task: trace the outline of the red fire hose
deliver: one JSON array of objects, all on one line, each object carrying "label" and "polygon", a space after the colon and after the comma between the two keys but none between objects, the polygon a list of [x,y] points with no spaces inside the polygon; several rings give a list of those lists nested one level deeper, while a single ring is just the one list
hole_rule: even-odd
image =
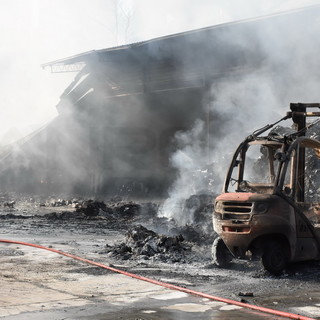
[{"label": "red fire hose", "polygon": [[140,280],[171,289],[183,292],[204,298],[242,307],[247,308],[265,313],[283,317],[290,319],[309,320],[315,320],[315,319],[299,315],[258,306],[236,301],[220,297],[207,294],[189,289],[170,284],[134,274],[121,270],[99,263],[83,258],[58,250],[39,245],[19,241],[0,239],[0,242],[5,243],[15,244],[28,246],[42,249],[46,250],[62,255],[93,265],[118,273]]}]

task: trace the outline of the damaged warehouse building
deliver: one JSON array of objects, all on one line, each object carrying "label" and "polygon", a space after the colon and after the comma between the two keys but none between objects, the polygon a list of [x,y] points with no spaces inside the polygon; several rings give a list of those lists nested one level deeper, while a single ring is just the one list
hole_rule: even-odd
[{"label": "damaged warehouse building", "polygon": [[[240,129],[241,100],[233,102],[232,108],[225,110],[219,95],[229,82],[240,83],[250,76],[259,74],[264,79],[271,79],[278,101],[286,103],[282,107],[287,107],[288,90],[303,91],[300,84],[310,81],[316,86],[319,82],[318,75],[313,75],[320,65],[316,53],[320,48],[318,33],[320,22],[320,5],[262,18],[224,24],[162,37],[146,41],[105,49],[91,51],[45,64],[44,68],[50,67],[52,72],[77,72],[73,82],[64,91],[57,106],[58,116],[45,127],[2,151],[0,180],[2,188],[8,191],[39,193],[67,192],[71,193],[146,196],[165,196],[177,175],[177,169],[170,163],[171,156],[180,146],[175,137],[177,133],[190,130],[199,118],[204,125],[201,135],[201,162],[210,165],[213,161],[215,146],[226,134],[227,130]],[[303,68],[309,75],[309,79],[303,79],[297,60],[304,62]],[[259,105],[244,106],[255,116]],[[245,94],[241,92],[232,92],[236,96]],[[265,105],[270,102],[262,101]]]}]

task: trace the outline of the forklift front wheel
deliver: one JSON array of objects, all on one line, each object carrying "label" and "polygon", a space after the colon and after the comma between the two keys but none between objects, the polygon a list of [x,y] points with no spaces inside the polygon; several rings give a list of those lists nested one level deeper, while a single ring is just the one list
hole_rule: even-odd
[{"label": "forklift front wheel", "polygon": [[232,259],[232,255],[227,247],[223,241],[222,238],[218,237],[214,240],[212,247],[212,255],[213,263],[217,266],[221,268],[226,268],[230,266]]},{"label": "forklift front wheel", "polygon": [[277,241],[271,241],[265,245],[262,256],[262,263],[265,269],[271,273],[272,274],[277,276],[282,274],[282,273],[286,266],[288,262],[287,252],[286,251],[283,245]]}]

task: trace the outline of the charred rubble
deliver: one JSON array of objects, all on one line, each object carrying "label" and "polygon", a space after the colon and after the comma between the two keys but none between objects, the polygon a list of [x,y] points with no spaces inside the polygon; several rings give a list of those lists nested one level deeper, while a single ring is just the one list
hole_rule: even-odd
[{"label": "charred rubble", "polygon": [[112,246],[107,245],[101,253],[108,254],[117,259],[147,260],[165,262],[186,262],[192,259],[193,249],[202,246],[211,245],[215,236],[212,225],[213,196],[203,195],[192,195],[185,203],[185,210],[194,210],[194,221],[193,225],[179,226],[175,220],[157,216],[160,203],[150,202],[143,203],[123,200],[118,198],[104,201],[90,199],[88,200],[59,198],[55,200],[50,200],[30,198],[15,197],[15,203],[13,208],[5,206],[8,201],[7,197],[3,197],[0,207],[0,220],[20,219],[29,220],[33,224],[38,221],[38,226],[56,225],[60,227],[73,229],[80,233],[82,229],[86,232],[97,232],[98,228],[108,230],[117,230],[125,232],[125,239]]},{"label": "charred rubble", "polygon": [[[62,211],[58,212],[53,212],[43,215],[44,218],[53,219],[91,219],[115,221],[127,222],[130,223],[133,218],[137,219],[151,206],[148,204],[140,204],[129,201],[120,201],[115,203],[111,201],[106,203],[102,201],[90,199],[88,200],[79,200],[67,201],[63,200],[64,205],[58,205]],[[70,207],[74,210],[68,211],[63,211],[63,207]],[[56,205],[52,206],[56,208]]]},{"label": "charred rubble", "polygon": [[181,234],[177,236],[172,236],[160,235],[153,231],[146,228],[141,225],[138,225],[131,228],[126,235],[125,241],[115,246],[111,246],[107,245],[103,253],[111,253],[111,255],[117,258],[125,260],[130,259],[137,259],[137,258],[146,260],[151,259],[158,261],[182,262],[184,260],[186,252],[190,252],[191,246],[185,242],[183,237]]}]

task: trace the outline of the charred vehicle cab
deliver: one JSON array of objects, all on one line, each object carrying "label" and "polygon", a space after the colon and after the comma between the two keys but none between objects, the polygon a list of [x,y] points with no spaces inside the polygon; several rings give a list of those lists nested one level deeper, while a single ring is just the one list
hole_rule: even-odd
[{"label": "charred vehicle cab", "polygon": [[[320,112],[307,112],[307,108],[319,108],[320,104],[303,104],[299,103],[290,105],[291,109],[284,118],[255,132],[244,140],[236,150],[227,173],[223,189],[223,193],[216,198],[213,216],[213,226],[219,237],[215,239],[212,249],[212,256],[215,264],[222,267],[227,267],[233,257],[237,258],[256,257],[261,258],[264,268],[273,274],[278,275],[282,273],[288,263],[298,261],[320,259],[320,173],[320,141],[307,136],[306,132],[319,123],[320,118],[307,126],[306,117],[320,117]],[[280,134],[272,132],[265,136],[260,136],[281,121],[292,118],[296,130]]]}]

